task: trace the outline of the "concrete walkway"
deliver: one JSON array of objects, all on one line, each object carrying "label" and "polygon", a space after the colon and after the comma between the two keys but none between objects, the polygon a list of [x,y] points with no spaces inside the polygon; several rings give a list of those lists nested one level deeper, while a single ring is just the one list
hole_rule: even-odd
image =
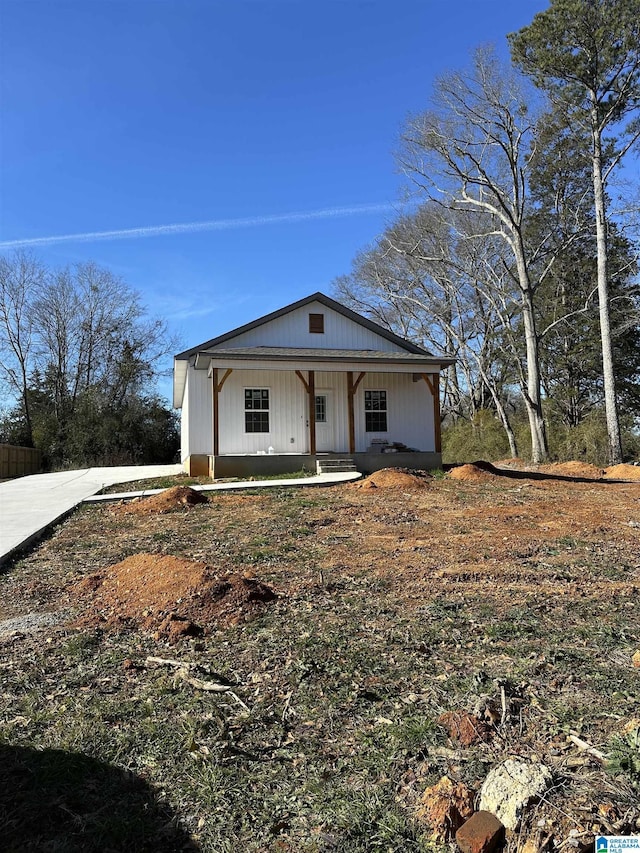
[{"label": "concrete walkway", "polygon": [[[325,486],[359,480],[363,475],[358,472],[341,472],[339,473],[327,473],[305,477],[262,480],[246,480],[234,482],[223,482],[204,485],[195,485],[189,486],[197,491],[230,491],[260,488],[315,486]],[[139,498],[161,493],[165,489],[149,489],[144,491],[95,495],[87,498],[83,501],[89,503],[98,503]]]},{"label": "concrete walkway", "polygon": [[179,464],[167,465],[133,466],[94,468],[48,474],[32,475],[0,483],[0,565],[4,562],[17,550],[28,545],[44,531],[88,497],[111,485],[153,477],[179,474],[182,468]]},{"label": "concrete walkway", "polygon": [[[160,489],[104,495],[97,495],[105,486],[162,476],[173,476],[182,472],[182,465],[171,465],[130,466],[107,468],[94,468],[50,474],[33,475],[0,483],[0,565],[18,550],[27,546],[51,526],[82,502],[104,502],[146,496],[164,491]],[[361,475],[355,472],[318,475],[306,478],[218,483],[192,487],[204,491],[223,491],[262,488],[329,485],[359,479]]]}]

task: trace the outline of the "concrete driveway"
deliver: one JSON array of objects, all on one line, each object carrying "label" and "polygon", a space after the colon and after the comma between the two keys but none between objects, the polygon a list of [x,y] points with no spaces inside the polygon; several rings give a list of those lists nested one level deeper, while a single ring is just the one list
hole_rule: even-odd
[{"label": "concrete driveway", "polygon": [[159,476],[176,475],[182,470],[181,464],[163,465],[131,466],[95,468],[46,474],[32,475],[0,483],[0,565],[4,562],[17,550],[27,545],[49,527],[89,496],[94,495],[106,486]]}]

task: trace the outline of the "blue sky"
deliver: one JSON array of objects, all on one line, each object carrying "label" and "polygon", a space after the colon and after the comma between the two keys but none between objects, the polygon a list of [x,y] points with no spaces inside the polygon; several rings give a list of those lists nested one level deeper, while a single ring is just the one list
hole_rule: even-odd
[{"label": "blue sky", "polygon": [[[136,229],[136,233],[103,239],[96,236],[32,244],[32,249],[47,265],[60,266],[90,259],[112,270],[139,291],[152,312],[165,318],[187,348],[317,290],[330,293],[333,278],[349,271],[352,258],[382,230],[402,197],[402,181],[392,157],[405,118],[426,108],[434,77],[467,64],[474,47],[491,42],[506,55],[505,34],[523,26],[548,5],[546,0],[132,0],[0,0],[1,113],[0,138],[0,249],[15,241]],[[217,226],[158,231],[159,226],[208,222]]]}]

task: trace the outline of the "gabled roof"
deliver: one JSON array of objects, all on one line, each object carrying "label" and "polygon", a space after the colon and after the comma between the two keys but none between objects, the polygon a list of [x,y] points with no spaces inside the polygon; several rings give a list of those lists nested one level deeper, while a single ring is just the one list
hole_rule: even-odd
[{"label": "gabled roof", "polygon": [[285,315],[310,303],[317,302],[337,312],[409,352],[427,356],[432,355],[428,351],[394,334],[387,329],[355,312],[319,291],[300,300],[233,330],[175,355],[175,360],[186,360],[200,352],[224,343],[242,334]]},{"label": "gabled roof", "polygon": [[[454,362],[453,358],[434,356],[423,348],[391,332],[387,329],[355,312],[320,292],[316,292],[287,306],[224,334],[177,354],[174,358],[173,405],[179,409],[181,405],[190,362],[201,369],[207,366],[213,356],[252,359],[260,355],[266,360],[273,361],[292,357],[310,363],[314,361],[337,362],[341,360],[377,363],[401,363],[428,366],[436,366],[441,370]],[[311,350],[307,348],[250,347],[233,348],[233,342],[230,347],[220,348],[220,345],[233,340],[244,333],[268,323],[312,303],[319,303],[392,343],[402,351],[350,350]]]}]

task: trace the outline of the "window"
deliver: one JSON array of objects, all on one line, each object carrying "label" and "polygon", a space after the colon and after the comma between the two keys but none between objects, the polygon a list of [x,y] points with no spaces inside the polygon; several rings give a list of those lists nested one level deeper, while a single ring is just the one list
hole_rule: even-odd
[{"label": "window", "polygon": [[365,426],[366,432],[387,432],[387,392],[383,390],[365,390]]},{"label": "window", "polygon": [[319,395],[315,397],[315,419],[316,423],[327,423],[327,399],[326,395]]},{"label": "window", "polygon": [[309,332],[317,334],[324,334],[324,314],[320,313],[309,313]]},{"label": "window", "polygon": [[269,433],[269,389],[245,389],[245,433]]}]

